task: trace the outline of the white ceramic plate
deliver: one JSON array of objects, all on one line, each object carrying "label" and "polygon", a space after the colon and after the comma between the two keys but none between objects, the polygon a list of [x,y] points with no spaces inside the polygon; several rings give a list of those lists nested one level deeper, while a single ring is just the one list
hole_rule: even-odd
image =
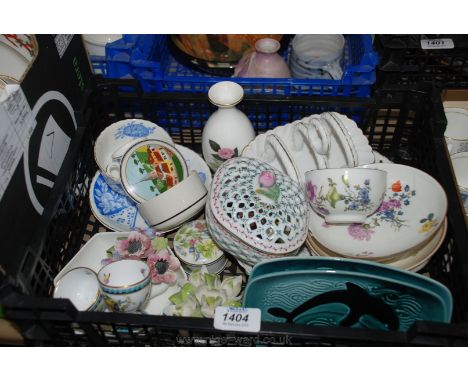
[{"label": "white ceramic plate", "polygon": [[467,189],[468,189],[468,152],[466,153],[461,153],[455,154],[451,156],[452,165],[454,170],[457,182],[458,185]]},{"label": "white ceramic plate", "polygon": [[[320,159],[314,151],[310,148],[308,144],[302,144],[300,150],[295,150],[298,142],[305,139],[297,131],[295,124],[300,123],[296,121],[295,122],[280,126],[259,135],[243,149],[241,156],[265,161],[263,157],[266,135],[275,134],[281,138],[285,143],[297,166],[302,177],[300,182],[304,182],[304,173],[308,171],[316,169],[320,167]],[[338,168],[348,166],[353,166],[352,154],[346,137],[341,130],[337,131],[332,124],[328,123],[330,130],[330,151],[328,157],[328,168]],[[369,159],[369,153],[372,153],[372,149],[368,144],[363,146],[363,139],[367,141],[362,132],[357,126],[350,123],[345,126],[353,132],[348,138],[354,137],[359,144],[360,151],[368,155],[361,154],[363,161],[358,163],[361,165],[373,163],[373,156]],[[312,130],[311,120],[320,118],[320,115],[312,115],[299,120],[305,125]],[[267,162],[273,167],[285,173],[285,169],[278,158]]]},{"label": "white ceramic plate", "polygon": [[387,189],[385,198],[378,212],[368,217],[365,224],[326,225],[323,218],[310,209],[309,231],[321,245],[338,254],[347,257],[380,260],[398,255],[422,243],[432,236],[445,219],[447,208],[447,200],[444,190],[438,182],[427,174],[417,169],[407,166],[395,164],[377,163],[367,166],[387,171]]},{"label": "white ceramic plate", "polygon": [[[106,250],[113,246],[117,238],[128,236],[129,232],[107,232],[96,234],[91,238],[87,242],[71,260],[65,266],[57,275],[54,279],[54,286],[57,285],[57,281],[66,273],[70,270],[79,267],[86,267],[98,273],[102,266],[101,261],[106,258]],[[180,290],[179,284],[188,279],[181,267],[178,271],[178,281],[176,285],[170,286],[165,290],[166,285],[152,285],[152,292],[157,289],[164,291],[149,301],[142,309],[143,313],[159,315],[162,314],[163,309],[170,304],[169,297]]]},{"label": "white ceramic plate", "polygon": [[[136,203],[122,193],[115,192],[107,184],[103,175],[98,171],[94,177],[90,187],[89,199],[92,212],[95,217],[99,222],[110,230],[123,232],[132,230],[136,228],[146,229],[149,226],[140,214]],[[211,186],[212,177],[209,168],[202,158],[195,152],[181,145],[176,145],[176,147],[181,153],[187,164],[189,171],[196,171],[204,183],[207,189]]]},{"label": "white ceramic plate", "polygon": [[[395,259],[384,261],[381,263],[414,272],[417,272],[423,268],[429,261],[444,241],[448,225],[447,218],[434,235],[426,242],[408,251]],[[322,247],[314,238],[309,236],[307,243],[312,253],[318,256],[325,257],[340,257],[339,255],[330,252],[325,248]]]},{"label": "white ceramic plate", "polygon": [[[295,257],[308,257],[313,256],[313,254],[305,244],[294,258]],[[249,275],[251,272],[253,268],[253,266],[251,266],[242,262],[237,259],[236,260],[241,267],[243,268],[247,275]]]},{"label": "white ceramic plate", "polygon": [[455,139],[467,139],[468,135],[468,110],[463,109],[459,108],[446,108],[444,109],[447,120],[447,126],[444,135],[447,137]]},{"label": "white ceramic plate", "polygon": [[452,165],[455,173],[456,178],[464,208],[466,214],[468,214],[468,152],[464,152],[456,154],[451,156]]}]

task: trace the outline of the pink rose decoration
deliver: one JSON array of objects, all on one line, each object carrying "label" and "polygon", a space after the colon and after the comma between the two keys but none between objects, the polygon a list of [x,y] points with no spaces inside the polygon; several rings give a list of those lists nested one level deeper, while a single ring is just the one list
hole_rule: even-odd
[{"label": "pink rose decoration", "polygon": [[364,240],[369,241],[372,237],[373,232],[374,234],[374,230],[365,227],[364,225],[360,224],[350,224],[348,228],[348,233],[355,239],[363,241]]},{"label": "pink rose decoration", "polygon": [[204,222],[198,221],[197,221],[194,226],[198,231],[202,231],[206,230],[206,224]]},{"label": "pink rose decoration", "polygon": [[180,267],[180,262],[176,257],[171,255],[169,251],[165,249],[158,252],[150,255],[147,260],[147,264],[150,269],[152,281],[155,284],[159,284],[164,283],[169,284],[173,284],[177,281],[177,277],[176,272]]},{"label": "pink rose decoration", "polygon": [[275,174],[273,172],[269,171],[262,171],[259,176],[259,182],[261,187],[269,188],[273,186],[275,184],[276,180]]},{"label": "pink rose decoration", "polygon": [[233,157],[235,153],[234,150],[233,150],[229,148],[220,148],[217,153],[218,153],[219,157],[220,157],[225,160],[229,159]]},{"label": "pink rose decoration", "polygon": [[136,231],[132,231],[129,235],[127,239],[122,240],[118,240],[115,248],[122,258],[127,258],[130,256],[135,256],[141,258],[145,258],[154,253],[154,250],[151,243],[151,239],[146,235],[142,233]]}]

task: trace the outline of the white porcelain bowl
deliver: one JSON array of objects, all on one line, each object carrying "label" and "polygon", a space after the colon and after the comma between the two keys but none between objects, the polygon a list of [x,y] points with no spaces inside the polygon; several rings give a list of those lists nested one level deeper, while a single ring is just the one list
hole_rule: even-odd
[{"label": "white porcelain bowl", "polygon": [[102,297],[100,293],[99,284],[96,273],[92,270],[86,267],[78,267],[67,271],[57,282],[53,294],[53,298],[65,298],[70,300],[79,311],[95,311],[102,310],[103,306]]},{"label": "white porcelain bowl", "polygon": [[84,34],[83,39],[86,49],[89,55],[100,56],[105,56],[105,46],[109,43],[113,42],[122,38],[122,34]]},{"label": "white porcelain bowl", "polygon": [[205,186],[196,172],[192,171],[189,176],[165,192],[154,198],[139,205],[139,209],[140,213],[146,221],[148,225],[160,231],[169,231],[177,228],[187,221],[194,217],[202,211],[206,202],[208,192]]},{"label": "white porcelain bowl", "polygon": [[313,170],[306,173],[306,189],[310,205],[316,212],[324,217],[327,224],[339,224],[362,223],[379,208],[383,200],[385,193],[387,182],[387,172],[382,170],[367,168],[343,168],[339,169],[329,169]]}]

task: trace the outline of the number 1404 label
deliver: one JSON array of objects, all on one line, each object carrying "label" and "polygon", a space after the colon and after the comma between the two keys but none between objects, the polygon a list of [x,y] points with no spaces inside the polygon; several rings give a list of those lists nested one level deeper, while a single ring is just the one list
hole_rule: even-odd
[{"label": "number 1404 label", "polygon": [[421,39],[421,45],[422,49],[453,49],[454,45],[453,40],[449,38],[444,38],[446,39]]},{"label": "number 1404 label", "polygon": [[261,311],[257,308],[244,308],[222,307],[217,307],[215,312],[214,323],[215,329],[223,330],[251,332],[259,332],[261,324]]}]

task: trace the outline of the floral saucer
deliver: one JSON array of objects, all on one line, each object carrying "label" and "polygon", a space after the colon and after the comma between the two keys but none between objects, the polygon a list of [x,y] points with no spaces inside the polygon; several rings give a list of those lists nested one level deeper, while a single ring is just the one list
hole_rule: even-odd
[{"label": "floral saucer", "polygon": [[[432,257],[443,243],[447,231],[448,223],[446,218],[442,226],[437,231],[428,241],[405,252],[402,255],[382,261],[381,263],[412,272],[418,272],[425,267]],[[313,236],[309,235],[306,244],[313,256],[328,257],[340,257],[340,256],[323,247],[317,242]]]},{"label": "floral saucer", "polygon": [[[110,230],[123,232],[130,231],[136,228],[147,229],[148,225],[140,214],[136,203],[124,194],[123,190],[119,193],[109,187],[100,171],[97,171],[91,184],[89,197],[92,213],[99,222]],[[186,162],[189,171],[195,170],[205,185],[208,190],[212,179],[210,171],[207,165],[201,157],[195,152],[181,145],[176,145],[176,148],[180,151]]]},{"label": "floral saucer", "polygon": [[[365,167],[381,169],[387,171],[387,188],[383,203],[374,215],[369,216],[364,224],[327,225],[323,218],[311,210],[309,214],[309,231],[322,246],[342,256],[367,259],[381,260],[395,256],[416,246],[421,244],[434,234],[445,219],[447,208],[447,198],[441,185],[433,178],[424,172],[412,167],[396,164],[376,163]],[[308,195],[312,200],[314,195]]]}]

